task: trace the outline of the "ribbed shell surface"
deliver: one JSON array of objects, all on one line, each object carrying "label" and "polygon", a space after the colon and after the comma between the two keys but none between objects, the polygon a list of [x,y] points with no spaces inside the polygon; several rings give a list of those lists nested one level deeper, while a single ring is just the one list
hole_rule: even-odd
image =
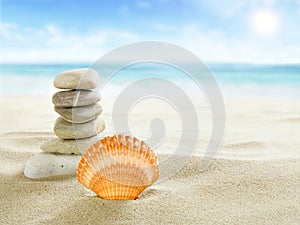
[{"label": "ribbed shell surface", "polygon": [[131,199],[129,200],[136,199],[141,192],[149,186],[153,184],[158,178],[159,172],[156,155],[145,142],[141,141],[134,137],[121,135],[116,135],[111,137],[106,137],[93,145],[86,151],[78,165],[77,178],[81,184],[95,192],[100,197],[106,199],[118,200]]}]

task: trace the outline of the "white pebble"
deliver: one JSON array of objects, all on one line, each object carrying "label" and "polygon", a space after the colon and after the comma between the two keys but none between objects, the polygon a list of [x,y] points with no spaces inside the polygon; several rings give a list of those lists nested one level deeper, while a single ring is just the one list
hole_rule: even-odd
[{"label": "white pebble", "polygon": [[42,152],[36,154],[30,158],[27,162],[25,166],[24,175],[29,178],[33,179],[44,178],[52,176],[65,175],[69,175],[76,174],[78,164],[81,158],[81,155],[72,155],[54,154]]}]

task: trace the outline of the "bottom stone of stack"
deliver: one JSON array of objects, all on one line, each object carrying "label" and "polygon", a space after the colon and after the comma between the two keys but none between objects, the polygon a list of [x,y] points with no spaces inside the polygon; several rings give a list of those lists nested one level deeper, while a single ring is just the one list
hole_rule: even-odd
[{"label": "bottom stone of stack", "polygon": [[75,175],[76,173],[78,164],[82,156],[80,155],[70,155],[58,154],[54,154],[43,152],[36,154],[30,158],[27,162],[25,166],[24,175],[29,178],[34,179],[46,178],[47,177],[63,175]]},{"label": "bottom stone of stack", "polygon": [[97,141],[101,139],[101,135],[97,135],[92,137],[83,139],[71,140],[66,140],[59,138],[53,138],[53,139],[42,144],[40,147],[44,152],[56,153],[69,154],[84,154],[87,149],[93,144],[97,142]]}]

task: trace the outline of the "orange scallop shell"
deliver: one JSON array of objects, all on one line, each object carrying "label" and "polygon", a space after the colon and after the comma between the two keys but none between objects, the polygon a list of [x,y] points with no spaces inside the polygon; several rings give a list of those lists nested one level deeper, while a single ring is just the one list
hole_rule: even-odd
[{"label": "orange scallop shell", "polygon": [[159,172],[156,155],[145,142],[141,141],[134,137],[121,135],[117,135],[110,137],[106,137],[90,147],[82,157],[79,163],[77,173],[77,179],[81,184],[95,192],[100,197],[104,199],[119,200],[131,200],[136,199],[141,192],[149,186],[156,182],[159,176]]}]

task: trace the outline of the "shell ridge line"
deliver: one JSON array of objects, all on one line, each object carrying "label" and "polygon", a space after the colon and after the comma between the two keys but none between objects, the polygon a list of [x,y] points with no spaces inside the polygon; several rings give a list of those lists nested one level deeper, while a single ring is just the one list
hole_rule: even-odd
[{"label": "shell ridge line", "polygon": [[[124,175],[126,175],[126,173],[124,173],[124,164],[122,165],[121,163],[120,167],[119,178],[119,183],[125,183],[125,178],[124,180],[125,176]],[[121,161],[124,161],[126,164],[126,158],[124,152],[124,148],[121,146],[120,145],[118,139],[116,139],[117,147],[117,148],[121,150],[122,153],[121,158],[122,158]],[[123,188],[120,193],[121,196],[125,196],[125,192]],[[123,173],[123,176],[122,175]]]},{"label": "shell ridge line", "polygon": [[[124,159],[125,163],[124,168],[124,174],[125,174],[123,182],[126,178],[127,182],[129,179],[129,173],[128,175],[129,169],[128,162],[128,158],[129,157],[125,157],[125,155],[127,156],[128,152],[126,146],[124,145],[121,142],[119,143],[121,148],[122,148],[123,153],[124,151]],[[128,194],[127,192],[126,189],[122,191],[123,196],[129,195]]]},{"label": "shell ridge line", "polygon": [[105,185],[104,189],[105,191],[103,193],[103,197],[109,196],[109,191],[108,193],[109,188],[106,186],[110,185],[109,181],[110,173],[110,168],[108,169],[106,169],[106,167],[109,163],[108,162],[108,152],[106,151],[104,151],[105,155],[104,154],[103,165],[103,176],[107,178],[107,177],[109,178],[105,180],[106,187]]},{"label": "shell ridge line", "polygon": [[[101,142],[98,144],[96,144],[92,146],[93,151],[96,156],[96,163],[97,161],[96,165],[97,175],[101,178],[103,178],[102,169],[101,165],[103,157],[102,156],[103,150],[101,148]],[[98,185],[97,183],[97,188],[98,190],[103,192],[104,191],[103,188],[102,182],[104,181],[100,180],[99,181]],[[100,148],[98,152],[96,147]]]},{"label": "shell ridge line", "polygon": [[[83,170],[85,170],[85,166],[83,165],[86,165],[86,161],[84,157],[82,157],[81,161],[80,159],[79,167],[77,175],[78,180],[79,179],[83,179],[83,177],[86,181],[86,178],[84,177]],[[86,186],[87,186],[87,183],[84,182],[83,185]]]}]

